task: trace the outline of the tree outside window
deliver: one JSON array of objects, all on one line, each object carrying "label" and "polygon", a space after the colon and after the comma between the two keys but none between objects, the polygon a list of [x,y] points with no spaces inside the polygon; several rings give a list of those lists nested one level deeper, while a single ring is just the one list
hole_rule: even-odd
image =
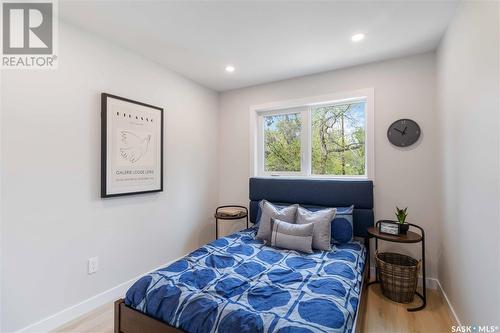
[{"label": "tree outside window", "polygon": [[312,174],[323,175],[365,175],[365,102],[347,104],[322,106],[312,108],[312,132],[311,136],[312,144]]},{"label": "tree outside window", "polygon": [[300,114],[296,114],[273,115],[264,117],[264,137],[265,171],[290,172],[299,172],[301,169],[301,149],[300,145],[301,127]]},{"label": "tree outside window", "polygon": [[[263,115],[264,172],[275,172],[294,173],[318,175],[349,176],[361,176],[366,175],[366,155],[365,151],[366,123],[365,101],[355,101],[357,102],[311,106],[303,111],[278,114]],[[305,155],[308,159],[305,165],[308,170],[303,170],[304,165],[301,157]],[[303,142],[311,143],[306,147],[300,147]],[[304,135],[310,135],[310,139],[302,140]]]}]

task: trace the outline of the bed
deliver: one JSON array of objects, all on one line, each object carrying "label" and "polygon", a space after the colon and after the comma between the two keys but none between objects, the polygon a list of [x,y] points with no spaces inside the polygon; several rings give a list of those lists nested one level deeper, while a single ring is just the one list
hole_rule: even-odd
[{"label": "bed", "polygon": [[311,254],[268,247],[255,238],[256,226],[217,240],[205,245],[166,267],[146,275],[137,281],[128,291],[125,298],[115,302],[115,332],[129,333],[148,332],[301,332],[355,332],[360,330],[366,291],[368,250],[366,229],[373,225],[373,184],[369,181],[344,181],[297,179],[251,178],[249,186],[250,202],[250,221],[255,223],[259,213],[258,202],[263,199],[279,204],[298,203],[311,209],[354,206],[354,235],[360,238],[343,244],[335,244],[330,251],[316,251]]}]

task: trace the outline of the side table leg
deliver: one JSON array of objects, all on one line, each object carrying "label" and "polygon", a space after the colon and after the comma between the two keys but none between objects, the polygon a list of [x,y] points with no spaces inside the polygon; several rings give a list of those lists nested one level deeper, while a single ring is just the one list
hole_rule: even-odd
[{"label": "side table leg", "polygon": [[368,270],[367,274],[368,278],[368,283],[371,279],[371,271],[370,266],[371,262],[370,243],[370,239],[367,235],[365,242],[365,246],[367,250],[367,256],[366,269]]},{"label": "side table leg", "polygon": [[[378,278],[378,270],[375,264],[375,280],[369,282],[367,286],[369,286],[373,284],[380,283],[379,279]],[[376,255],[378,248],[378,238],[375,237],[375,255]],[[369,274],[371,275],[371,268],[369,267],[367,268],[370,270]],[[376,261],[375,262],[376,264]]]},{"label": "side table leg", "polygon": [[219,238],[218,233],[218,220],[216,217],[216,239],[218,239]]},{"label": "side table leg", "polygon": [[427,295],[426,286],[426,270],[425,265],[426,267],[425,256],[425,237],[422,233],[422,243],[421,247],[422,251],[422,272],[423,284],[422,282],[423,287],[422,294],[416,291],[416,295],[420,297],[422,299],[423,303],[422,305],[414,308],[409,308],[406,310],[410,312],[422,310],[426,307],[426,293]]},{"label": "side table leg", "polygon": [[[379,279],[378,268],[377,269],[376,259],[375,261],[375,281],[377,281],[378,283]],[[376,256],[378,251],[378,238],[376,238],[375,241],[375,251],[374,255]]]}]

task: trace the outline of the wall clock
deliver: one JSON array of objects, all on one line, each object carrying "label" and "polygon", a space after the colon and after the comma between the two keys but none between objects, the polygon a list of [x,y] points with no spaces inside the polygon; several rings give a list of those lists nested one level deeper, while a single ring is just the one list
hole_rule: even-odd
[{"label": "wall clock", "polygon": [[414,121],[410,119],[401,119],[392,123],[389,127],[387,133],[388,140],[394,145],[400,147],[407,147],[412,145],[417,142],[420,136],[421,132],[419,125]]}]

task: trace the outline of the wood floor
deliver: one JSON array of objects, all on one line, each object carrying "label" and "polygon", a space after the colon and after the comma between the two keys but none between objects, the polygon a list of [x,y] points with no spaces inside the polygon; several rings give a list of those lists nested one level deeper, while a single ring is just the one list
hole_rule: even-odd
[{"label": "wood floor", "polygon": [[[429,289],[427,295],[428,296],[427,307],[423,310],[416,312],[406,312],[407,305],[396,303],[389,300],[382,295],[378,285],[373,285],[369,287],[367,303],[367,310],[365,315],[363,333],[401,333],[405,332],[418,333],[447,333],[451,331],[450,327],[453,323],[447,305],[440,292]],[[113,333],[113,304],[108,304],[54,331],[60,333]],[[420,304],[416,297],[414,305]]]},{"label": "wood floor", "polygon": [[[452,317],[445,299],[439,291],[430,289],[427,290],[427,306],[422,310],[414,312],[408,312],[407,309],[410,305],[393,302],[382,295],[379,285],[373,285],[368,288],[367,310],[365,314],[364,325],[362,332],[367,333],[400,333],[404,332],[419,333],[449,333],[453,324]],[[416,296],[412,306],[421,305],[421,300]]]}]

